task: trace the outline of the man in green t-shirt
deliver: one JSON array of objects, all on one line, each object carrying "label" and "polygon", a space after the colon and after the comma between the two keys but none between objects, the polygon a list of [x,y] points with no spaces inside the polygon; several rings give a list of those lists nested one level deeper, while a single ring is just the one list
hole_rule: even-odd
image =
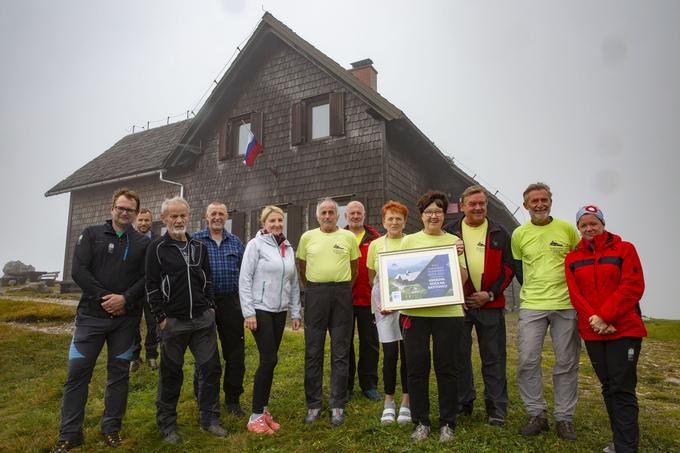
[{"label": "man in green t-shirt", "polygon": [[517,378],[521,397],[530,418],[527,424],[519,430],[523,436],[533,436],[549,429],[547,417],[547,404],[543,394],[541,363],[542,346],[549,325],[555,360],[553,371],[554,414],[558,437],[569,440],[576,440],[573,422],[577,397],[579,358],[581,345],[577,325],[577,315],[571,304],[564,269],[565,256],[574,249],[579,240],[577,232],[570,223],[551,217],[552,194],[547,184],[537,183],[529,186],[524,192],[524,206],[530,214],[531,220],[515,230],[512,235],[512,254],[518,265],[516,271],[518,280],[523,285],[520,294],[521,301],[518,328],[518,357]]},{"label": "man in green t-shirt", "polygon": [[337,224],[339,216],[337,202],[327,197],[317,205],[316,213],[320,227],[306,232],[301,237],[297,252],[299,275],[305,290],[305,373],[304,382],[308,412],[304,423],[312,423],[318,420],[322,402],[322,388],[325,338],[328,330],[331,338],[331,386],[329,406],[331,410],[331,423],[335,426],[344,423],[344,407],[347,401],[349,357],[353,317],[353,306],[352,287],[357,275],[357,264],[360,254],[356,239],[353,233],[348,230],[338,228]]}]

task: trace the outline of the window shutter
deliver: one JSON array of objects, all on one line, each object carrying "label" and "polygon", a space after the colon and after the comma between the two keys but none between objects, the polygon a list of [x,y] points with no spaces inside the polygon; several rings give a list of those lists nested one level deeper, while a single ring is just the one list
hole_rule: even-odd
[{"label": "window shutter", "polygon": [[218,154],[218,160],[223,160],[227,159],[230,141],[229,138],[230,127],[231,125],[229,121],[225,121],[220,127],[219,133]]},{"label": "window shutter", "polygon": [[291,145],[295,146],[301,144],[304,139],[304,117],[303,104],[300,102],[296,102],[292,104],[291,115]]},{"label": "window shutter", "polygon": [[250,233],[249,235],[250,239],[254,238],[261,227],[260,220],[261,209],[257,209],[251,211],[250,224]]},{"label": "window shutter", "polygon": [[344,126],[345,121],[344,104],[344,93],[340,92],[341,93],[331,93],[329,101],[330,106],[330,136],[340,136],[345,134],[345,130]]},{"label": "window shutter", "polygon": [[286,210],[287,214],[287,238],[294,248],[297,248],[301,236],[303,231],[303,207],[296,205],[289,205]]},{"label": "window shutter", "polygon": [[250,116],[251,131],[255,136],[258,142],[262,146],[264,146],[264,137],[263,133],[264,129],[264,116],[262,112],[253,112]]},{"label": "window shutter", "polygon": [[237,211],[232,211],[229,215],[232,220],[232,234],[238,236],[244,244],[246,243],[245,220],[245,212]]}]

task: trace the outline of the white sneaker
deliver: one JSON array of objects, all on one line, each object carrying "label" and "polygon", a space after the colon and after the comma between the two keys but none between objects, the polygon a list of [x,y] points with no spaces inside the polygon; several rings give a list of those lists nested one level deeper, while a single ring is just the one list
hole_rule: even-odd
[{"label": "white sneaker", "polygon": [[430,432],[430,427],[422,424],[418,424],[418,425],[414,430],[411,435],[411,439],[415,442],[420,442],[426,440]]},{"label": "white sneaker", "polygon": [[409,407],[401,406],[399,412],[397,419],[397,423],[401,425],[406,424],[408,424],[412,422],[411,412]]},{"label": "white sneaker", "polygon": [[605,448],[603,450],[604,453],[616,453],[614,442],[612,441],[613,442],[609,442]]},{"label": "white sneaker", "polygon": [[381,421],[381,424],[391,424],[395,422],[396,418],[395,406],[393,402],[390,406],[386,405],[384,408],[380,421]]}]

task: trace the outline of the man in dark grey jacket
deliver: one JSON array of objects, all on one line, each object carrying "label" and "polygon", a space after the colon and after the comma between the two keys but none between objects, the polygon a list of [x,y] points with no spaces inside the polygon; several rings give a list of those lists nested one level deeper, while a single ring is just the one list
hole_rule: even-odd
[{"label": "man in dark grey jacket", "polygon": [[176,197],[163,201],[161,218],[167,227],[166,234],[150,243],[147,254],[146,267],[146,283],[148,302],[160,328],[161,346],[161,358],[157,399],[157,423],[166,443],[175,444],[180,442],[177,426],[177,405],[183,381],[183,365],[185,352],[188,346],[194,356],[200,380],[197,395],[200,426],[202,430],[219,437],[224,437],[228,434],[220,424],[219,391],[221,368],[218,352],[213,292],[207,248],[204,243],[191,237],[187,232],[189,221],[189,205],[182,197]]},{"label": "man in dark grey jacket", "polygon": [[83,443],[82,429],[89,384],[97,358],[105,342],[108,350],[105,406],[101,427],[105,443],[113,448],[122,444],[119,434],[128,396],[129,364],[134,350],[137,325],[144,293],[144,259],[149,239],[135,231],[132,226],[139,208],[139,198],[136,193],[127,189],[120,189],[113,194],[110,220],[104,224],[87,227],[79,237],[75,246],[72,267],[72,277],[82,290],[82,295],[78,306],[74,332],[69,352],[68,373],[64,388],[59,439],[53,451],[67,451]]}]

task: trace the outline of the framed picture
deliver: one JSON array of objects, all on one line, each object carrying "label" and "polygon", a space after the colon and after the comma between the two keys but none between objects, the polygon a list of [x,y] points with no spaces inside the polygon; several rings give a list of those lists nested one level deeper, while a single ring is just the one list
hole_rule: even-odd
[{"label": "framed picture", "polygon": [[382,307],[386,310],[410,309],[445,305],[464,304],[464,298],[458,256],[455,246],[443,246],[437,247],[378,253],[378,257],[381,298]]}]

